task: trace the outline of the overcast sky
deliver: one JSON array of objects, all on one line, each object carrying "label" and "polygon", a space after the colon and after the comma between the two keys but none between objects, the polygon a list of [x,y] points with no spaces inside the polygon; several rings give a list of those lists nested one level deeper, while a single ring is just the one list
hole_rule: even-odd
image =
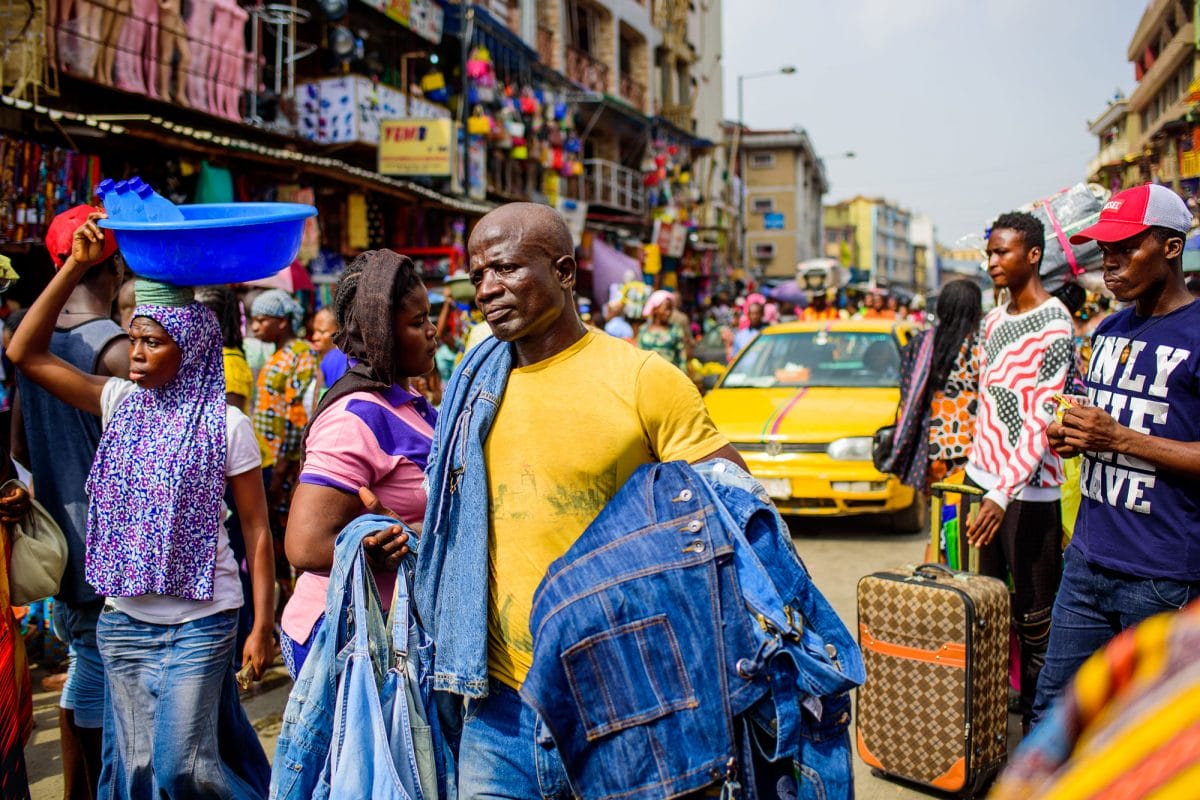
[{"label": "overcast sky", "polygon": [[[831,186],[827,204],[860,194],[880,195],[933,218],[940,242],[951,245],[963,234],[979,231],[998,214],[1085,179],[1086,164],[1096,154],[1097,142],[1085,126],[1100,114],[1118,87],[1128,95],[1135,84],[1126,49],[1146,4],[1145,0],[723,0],[726,119],[737,119],[737,76],[791,64],[798,73],[744,81],[745,124],[763,128],[805,127],[826,164]],[[851,149],[856,159],[836,158]]]}]

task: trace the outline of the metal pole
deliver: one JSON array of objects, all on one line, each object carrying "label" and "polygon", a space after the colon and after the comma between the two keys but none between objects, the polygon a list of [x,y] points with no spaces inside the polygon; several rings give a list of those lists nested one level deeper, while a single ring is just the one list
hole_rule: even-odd
[{"label": "metal pole", "polygon": [[746,248],[746,229],[744,208],[746,189],[745,183],[746,177],[743,162],[743,145],[742,138],[744,133],[743,110],[743,84],[744,76],[739,75],[737,79],[737,128],[735,140],[735,162],[738,179],[736,185],[738,189],[737,205],[738,211],[738,268],[747,269]]}]

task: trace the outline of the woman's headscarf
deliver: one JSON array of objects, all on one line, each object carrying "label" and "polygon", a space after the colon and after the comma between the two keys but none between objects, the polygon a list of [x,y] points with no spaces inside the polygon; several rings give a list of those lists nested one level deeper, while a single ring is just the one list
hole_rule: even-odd
[{"label": "woman's headscarf", "polygon": [[651,319],[658,308],[667,302],[674,302],[674,296],[672,292],[660,289],[652,293],[646,301],[643,307],[643,312],[644,316],[647,320]]},{"label": "woman's headscarf", "polygon": [[324,395],[305,429],[304,438],[318,416],[339,399],[354,392],[387,390],[392,386],[397,376],[393,375],[395,360],[393,323],[397,302],[410,290],[422,285],[411,260],[390,250],[378,250],[361,253],[345,272],[342,281],[355,281],[352,287],[339,286],[338,297],[353,295],[347,306],[334,309],[339,328],[333,342],[354,363]]},{"label": "woman's headscarf", "polygon": [[[159,389],[137,388],[120,405],[104,430],[86,486],[90,499],[88,511],[86,577],[101,595],[123,597],[158,594],[205,601],[213,599],[216,547],[221,524],[221,502],[224,491],[226,452],[226,418],[222,339],[217,319],[209,309],[195,301],[182,305],[145,304],[146,294],[140,284],[134,317],[148,317],[163,327],[182,352],[177,376]],[[155,300],[173,303],[173,298],[160,294]]]},{"label": "woman's headscarf", "polygon": [[293,296],[280,289],[270,289],[259,295],[254,301],[251,308],[251,317],[264,316],[285,319],[289,321],[293,333],[299,333],[304,324],[304,309]]}]

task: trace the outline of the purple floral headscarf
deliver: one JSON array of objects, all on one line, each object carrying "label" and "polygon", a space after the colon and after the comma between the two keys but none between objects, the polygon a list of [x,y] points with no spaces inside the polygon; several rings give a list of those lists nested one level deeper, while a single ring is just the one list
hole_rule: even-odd
[{"label": "purple floral headscarf", "polygon": [[148,317],[161,325],[179,347],[183,358],[177,376],[159,389],[136,388],[118,408],[103,433],[87,484],[90,499],[87,525],[86,578],[101,595],[123,597],[158,594],[205,601],[213,599],[216,546],[220,528],[226,454],[226,415],[222,338],[216,318],[207,307],[194,302],[184,306],[138,305],[133,317]]}]

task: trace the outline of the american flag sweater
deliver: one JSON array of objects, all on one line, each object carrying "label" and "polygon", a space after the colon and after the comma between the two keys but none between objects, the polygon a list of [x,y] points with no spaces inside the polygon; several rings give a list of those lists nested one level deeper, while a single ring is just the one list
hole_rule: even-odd
[{"label": "american flag sweater", "polygon": [[1063,391],[1070,360],[1073,356],[1073,328],[1069,312],[1057,298],[1050,298],[1033,310],[1013,315],[1003,306],[993,309],[984,320],[985,339],[981,360],[979,399],[975,438],[969,456],[967,475],[987,491],[986,497],[1004,508],[1013,500],[1047,501],[1056,500],[1064,477],[1061,458],[1049,448],[1046,429],[1054,417],[1054,394]]}]

